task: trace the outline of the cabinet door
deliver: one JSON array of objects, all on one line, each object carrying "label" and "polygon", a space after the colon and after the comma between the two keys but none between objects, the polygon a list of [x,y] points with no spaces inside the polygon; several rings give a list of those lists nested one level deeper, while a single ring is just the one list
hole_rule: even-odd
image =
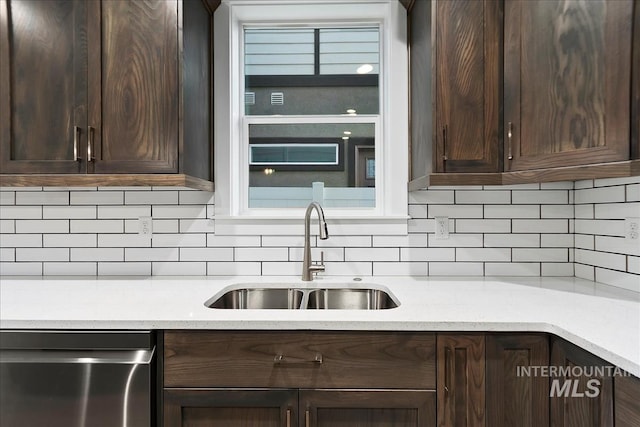
[{"label": "cabinet door", "polygon": [[435,426],[436,416],[436,397],[434,391],[400,390],[300,390],[299,425],[307,427],[420,427]]},{"label": "cabinet door", "polygon": [[501,172],[501,160],[499,138],[501,42],[501,17],[500,2],[496,0],[469,1],[465,0],[438,0],[435,7],[436,43],[436,125],[435,129],[436,153],[436,172]]},{"label": "cabinet door", "polygon": [[456,334],[448,335],[444,334],[437,337],[438,373],[437,377],[438,413],[438,427],[485,427],[485,337],[481,335],[460,335]]},{"label": "cabinet door", "polygon": [[164,389],[164,427],[204,427],[213,426],[236,427],[297,427],[297,390],[224,390],[200,389],[196,390],[182,389]]},{"label": "cabinet door", "polygon": [[505,54],[504,97],[505,169],[510,171],[588,164],[629,159],[631,43],[633,0],[593,0],[589,1],[571,0],[505,0]]},{"label": "cabinet door", "polygon": [[89,130],[90,144],[95,160],[89,164],[90,172],[103,173],[177,173],[178,143],[178,0],[127,1],[113,0],[104,0],[100,2],[89,2],[89,26],[93,31],[89,32],[89,97],[90,101],[89,118]]},{"label": "cabinet door", "polygon": [[486,372],[487,382],[486,397],[487,425],[494,427],[543,427],[548,426],[549,400],[549,382],[547,377],[536,375],[523,369],[532,367],[549,366],[549,353],[548,338],[544,335],[528,334],[504,335],[486,335]]},{"label": "cabinet door", "polygon": [[2,173],[71,173],[84,172],[86,165],[76,159],[75,153],[85,152],[79,144],[86,144],[87,98],[87,52],[86,37],[87,33],[86,4],[85,0],[0,0],[0,118],[0,168]]},{"label": "cabinet door", "polygon": [[615,427],[635,427],[640,426],[640,379],[635,377],[627,377],[622,376],[614,378],[615,390]]},{"label": "cabinet door", "polygon": [[[570,368],[571,374],[566,377],[550,377],[550,427],[610,427],[614,425],[613,416],[613,383],[611,375],[599,375],[598,371],[589,368],[597,367],[601,370],[609,364],[582,349],[561,339],[555,339],[552,345],[551,356],[551,366]],[[572,376],[581,373],[586,374],[581,376]],[[590,385],[589,381],[594,381]]]}]

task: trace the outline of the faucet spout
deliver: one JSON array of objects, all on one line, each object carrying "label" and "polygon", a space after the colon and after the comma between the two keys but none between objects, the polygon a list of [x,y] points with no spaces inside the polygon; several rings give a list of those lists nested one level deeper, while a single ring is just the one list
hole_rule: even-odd
[{"label": "faucet spout", "polygon": [[323,210],[320,204],[316,202],[311,202],[306,210],[304,219],[305,231],[305,236],[303,260],[303,264],[302,281],[311,281],[313,278],[313,273],[317,272],[324,271],[325,267],[323,263],[319,264],[313,264],[311,259],[310,236],[311,215],[314,209],[317,213],[319,222],[319,237],[322,241],[328,239],[328,230]]}]

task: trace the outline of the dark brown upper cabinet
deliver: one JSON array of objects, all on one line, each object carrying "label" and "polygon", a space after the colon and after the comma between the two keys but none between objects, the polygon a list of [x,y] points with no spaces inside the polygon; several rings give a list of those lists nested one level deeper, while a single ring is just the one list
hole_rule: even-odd
[{"label": "dark brown upper cabinet", "polygon": [[518,0],[506,0],[504,22],[505,51],[504,56],[504,159],[506,171],[514,171],[630,160],[630,112],[633,0],[606,1],[550,0],[540,1]]},{"label": "dark brown upper cabinet", "polygon": [[[3,184],[29,181],[28,174],[181,174],[207,181],[212,181],[211,38],[213,9],[216,2],[200,0],[100,1],[68,0],[0,0],[0,109],[3,119],[0,123],[1,174],[27,174],[14,180],[3,176]],[[55,184],[83,184],[76,178],[55,178]],[[117,178],[104,177],[103,184],[123,182]],[[153,181],[153,185],[162,185],[161,181]]]},{"label": "dark brown upper cabinet", "polygon": [[500,172],[502,168],[499,134],[501,87],[501,2],[497,0],[470,1],[466,0],[435,0],[435,51],[434,55],[436,113],[433,139],[435,143],[435,172]]}]

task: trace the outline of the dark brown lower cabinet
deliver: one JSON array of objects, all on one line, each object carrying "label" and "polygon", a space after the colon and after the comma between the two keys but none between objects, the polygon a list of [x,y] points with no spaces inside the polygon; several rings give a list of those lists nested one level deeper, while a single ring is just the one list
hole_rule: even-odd
[{"label": "dark brown lower cabinet", "polygon": [[635,427],[640,426],[640,379],[635,377],[629,377],[622,376],[614,378],[615,396],[615,427]]},{"label": "dark brown lower cabinet", "polygon": [[438,408],[437,423],[438,427],[485,427],[485,335],[438,334],[437,339],[437,357],[438,361],[437,390]]},{"label": "dark brown lower cabinet", "polygon": [[293,389],[250,390],[230,389],[165,389],[164,396],[164,427],[203,427],[207,426],[242,427],[292,427],[296,426],[298,402],[298,391]]},{"label": "dark brown lower cabinet", "polygon": [[544,334],[493,334],[486,336],[486,412],[487,426],[496,427],[546,427],[550,424],[548,420],[549,408],[549,384],[548,377],[534,374],[533,367],[549,366],[549,352],[548,337]]},{"label": "dark brown lower cabinet", "polygon": [[[613,384],[612,375],[598,375],[598,369],[590,369],[600,367],[600,371],[612,366],[588,352],[562,339],[553,339],[551,350],[551,366],[569,368],[572,374],[565,377],[554,376],[550,378],[550,427],[614,427]],[[582,373],[586,375],[576,375]]]},{"label": "dark brown lower cabinet", "polygon": [[164,427],[203,427],[208,426],[241,427],[378,427],[430,427],[435,425],[436,401],[435,391],[405,390],[307,390],[283,389],[255,390],[233,389],[166,389],[164,395]]}]

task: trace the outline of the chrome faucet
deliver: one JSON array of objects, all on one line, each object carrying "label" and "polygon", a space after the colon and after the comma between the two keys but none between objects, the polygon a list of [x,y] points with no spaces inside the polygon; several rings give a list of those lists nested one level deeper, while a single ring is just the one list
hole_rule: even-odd
[{"label": "chrome faucet", "polygon": [[305,228],[305,236],[303,262],[302,281],[312,281],[314,273],[320,272],[325,270],[323,253],[321,253],[321,264],[314,264],[311,259],[310,236],[310,230],[311,214],[314,209],[317,211],[319,223],[319,238],[323,240],[328,239],[328,231],[323,210],[320,204],[316,202],[311,202],[307,208],[305,214],[304,222]]}]

